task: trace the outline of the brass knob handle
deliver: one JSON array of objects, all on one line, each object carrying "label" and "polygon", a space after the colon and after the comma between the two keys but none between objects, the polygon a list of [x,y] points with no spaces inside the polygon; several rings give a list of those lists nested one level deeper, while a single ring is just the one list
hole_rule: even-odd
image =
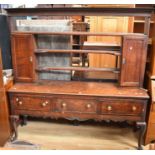
[{"label": "brass knob handle", "polygon": [[62,107],[66,107],[66,103],[62,103]]},{"label": "brass knob handle", "polygon": [[132,108],[133,111],[136,111],[137,109],[136,105],[135,107],[134,105]]},{"label": "brass knob handle", "polygon": [[43,102],[42,105],[43,107],[47,106],[49,102],[47,101]]},{"label": "brass knob handle", "polygon": [[131,46],[130,45],[129,50],[132,50],[134,48]]},{"label": "brass knob handle", "polygon": [[18,104],[21,105],[23,104],[22,101],[19,101]]},{"label": "brass knob handle", "polygon": [[19,100],[19,98],[16,98],[16,102],[20,101]]},{"label": "brass knob handle", "polygon": [[44,102],[47,104],[50,102],[46,101]]},{"label": "brass knob handle", "polygon": [[112,109],[112,106],[108,106],[107,109],[109,111],[113,110]]},{"label": "brass knob handle", "polygon": [[87,104],[87,108],[91,108],[91,104]]},{"label": "brass knob handle", "polygon": [[43,101],[42,106],[45,107],[46,105],[45,101],[44,103]]}]

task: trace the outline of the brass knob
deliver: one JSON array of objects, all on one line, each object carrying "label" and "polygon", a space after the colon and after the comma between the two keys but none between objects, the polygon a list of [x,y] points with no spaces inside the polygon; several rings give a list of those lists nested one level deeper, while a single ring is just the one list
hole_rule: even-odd
[{"label": "brass knob", "polygon": [[130,45],[129,50],[132,50],[134,48],[131,46]]},{"label": "brass knob", "polygon": [[47,104],[50,102],[46,101],[44,102]]},{"label": "brass knob", "polygon": [[47,105],[46,102],[43,102],[42,105],[44,107]]},{"label": "brass knob", "polygon": [[91,104],[87,104],[87,108],[91,108]]},{"label": "brass knob", "polygon": [[109,105],[107,108],[108,111],[111,111],[112,109],[111,105],[110,107]]},{"label": "brass knob", "polygon": [[17,103],[19,100],[19,98],[16,98]]},{"label": "brass knob", "polygon": [[21,105],[23,104],[22,101],[19,101],[18,104]]},{"label": "brass knob", "polygon": [[66,107],[66,103],[62,103],[62,107]]},{"label": "brass knob", "polygon": [[43,107],[47,106],[49,102],[47,101],[43,102],[42,105]]},{"label": "brass knob", "polygon": [[132,109],[134,111],[136,111],[137,107],[135,106],[133,106]]}]

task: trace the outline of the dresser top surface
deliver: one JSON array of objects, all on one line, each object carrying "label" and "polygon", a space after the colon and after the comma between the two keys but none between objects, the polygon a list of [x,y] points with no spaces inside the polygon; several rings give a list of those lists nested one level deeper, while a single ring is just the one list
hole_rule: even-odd
[{"label": "dresser top surface", "polygon": [[125,97],[138,98],[142,98],[146,99],[150,97],[148,95],[146,91],[146,90],[140,88],[126,87],[120,87],[116,84],[114,83],[92,82],[87,82],[63,81],[49,81],[51,82],[43,83],[17,83],[12,86],[8,91],[8,92],[17,93],[38,93],[45,94],[72,95],[94,96],[107,97]]}]

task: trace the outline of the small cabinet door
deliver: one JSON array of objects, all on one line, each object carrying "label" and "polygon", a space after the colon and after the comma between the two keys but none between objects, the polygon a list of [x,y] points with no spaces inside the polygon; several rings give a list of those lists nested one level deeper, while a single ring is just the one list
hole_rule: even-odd
[{"label": "small cabinet door", "polygon": [[140,88],[143,84],[144,74],[146,62],[147,50],[147,37],[145,36],[124,36],[123,39],[122,57],[121,66],[120,81],[120,85],[123,86],[140,86]]},{"label": "small cabinet door", "polygon": [[33,66],[34,66],[33,58],[34,44],[34,40],[33,35],[29,34],[13,34],[12,37],[12,53],[14,73],[15,77],[15,81],[22,82],[32,82],[34,79],[34,70]]}]

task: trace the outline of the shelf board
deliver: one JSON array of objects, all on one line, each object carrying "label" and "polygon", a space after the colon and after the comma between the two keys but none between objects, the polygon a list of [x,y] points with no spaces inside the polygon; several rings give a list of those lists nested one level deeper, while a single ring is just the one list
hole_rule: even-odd
[{"label": "shelf board", "polygon": [[106,54],[117,55],[117,56],[121,55],[120,51],[113,51],[99,50],[70,50],[66,49],[68,50],[56,49],[37,49],[36,48],[35,53],[39,54],[54,53],[91,53],[102,54]]},{"label": "shelf board", "polygon": [[[144,24],[146,22],[143,20],[134,20],[134,23],[140,23]],[[154,21],[150,21],[150,24],[154,24]]]},{"label": "shelf board", "polygon": [[140,33],[127,33],[113,32],[114,33],[106,32],[102,33],[104,32],[95,32],[97,33],[89,32],[78,32],[80,31],[74,32],[76,31],[72,32],[49,32],[41,31],[43,32],[31,31],[13,31],[12,34],[32,34],[36,35],[34,34],[39,35],[67,35],[71,36],[73,35],[88,36],[114,36],[121,37],[127,35],[131,35],[136,36],[134,35],[139,36],[144,36],[144,34]]},{"label": "shelf board", "polygon": [[35,71],[42,72],[49,72],[55,70],[63,70],[78,71],[88,71],[93,72],[91,71],[95,72],[110,71],[108,72],[119,73],[120,72],[119,69],[113,68],[94,68],[90,67],[92,68],[88,67],[40,67],[35,69],[37,70]]},{"label": "shelf board", "polygon": [[60,7],[56,8],[9,8],[5,9],[7,13],[8,16],[62,16],[84,16],[131,16],[150,17],[153,11],[154,11],[153,8],[107,8],[103,7],[99,8],[81,7],[67,7],[65,8]]}]

